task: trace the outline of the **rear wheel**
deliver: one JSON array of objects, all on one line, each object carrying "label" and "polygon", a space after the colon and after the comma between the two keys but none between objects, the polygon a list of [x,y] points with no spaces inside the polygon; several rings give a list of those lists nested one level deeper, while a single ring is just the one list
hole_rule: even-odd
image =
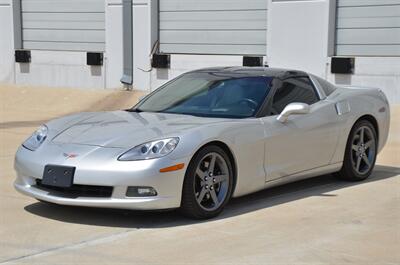
[{"label": "rear wheel", "polygon": [[225,151],[219,147],[214,145],[210,145],[205,147],[195,154],[188,167],[185,177],[182,194],[181,212],[188,217],[199,219],[203,219],[215,217],[222,211],[224,206],[229,200],[231,196],[233,184],[233,173],[231,161]]},{"label": "rear wheel", "polygon": [[368,120],[361,120],[354,125],[350,133],[347,143],[342,169],[337,174],[338,177],[345,180],[358,181],[363,180],[369,177],[374,167],[377,154],[377,143],[378,141],[376,131],[373,125]]}]

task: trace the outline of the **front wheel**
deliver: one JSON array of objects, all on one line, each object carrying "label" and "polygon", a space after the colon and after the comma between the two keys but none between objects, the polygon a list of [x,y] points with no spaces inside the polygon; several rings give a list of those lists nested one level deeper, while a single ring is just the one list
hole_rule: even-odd
[{"label": "front wheel", "polygon": [[354,125],[350,133],[347,143],[342,169],[337,174],[338,177],[345,180],[358,181],[363,180],[369,177],[374,167],[377,154],[377,143],[378,141],[376,131],[373,125],[368,120],[361,120]]},{"label": "front wheel", "polygon": [[233,184],[233,171],[231,162],[225,151],[221,148],[215,145],[211,145],[203,148],[193,157],[187,169],[183,186],[182,197],[181,210],[183,214],[189,217],[197,219],[205,219],[214,217],[218,215],[229,200],[231,196]]}]

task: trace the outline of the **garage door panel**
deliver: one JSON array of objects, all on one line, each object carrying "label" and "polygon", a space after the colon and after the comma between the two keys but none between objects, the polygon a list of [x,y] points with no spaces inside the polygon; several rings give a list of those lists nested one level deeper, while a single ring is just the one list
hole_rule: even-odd
[{"label": "garage door panel", "polygon": [[343,18],[338,21],[338,29],[342,29],[346,28],[348,29],[363,28],[381,28],[396,27],[400,27],[400,16],[396,17],[383,17],[361,18]]},{"label": "garage door panel", "polygon": [[25,45],[24,43],[26,49],[37,50],[52,50],[73,51],[83,51],[102,52],[104,48],[104,43],[98,43],[76,42],[46,42],[40,41],[42,42],[34,41],[25,41]]},{"label": "garage door panel", "polygon": [[105,36],[103,31],[97,31],[89,30],[85,31],[57,30],[42,30],[24,29],[23,32],[24,40],[31,41],[61,41],[89,42],[87,43],[94,42],[105,42]]},{"label": "garage door panel", "polygon": [[21,16],[22,22],[22,40],[24,49],[55,50],[69,50],[92,51],[104,51],[105,47],[105,4],[104,0],[21,0],[22,12]]},{"label": "garage door panel", "polygon": [[[160,32],[160,36],[164,41],[164,43],[193,44],[259,44],[265,44],[266,34],[265,36],[265,31],[258,31],[238,30],[232,31],[232,30],[202,31],[177,31],[168,30]],[[236,38],[240,34],[242,38]]]},{"label": "garage door panel", "polygon": [[400,56],[400,46],[396,45],[338,45],[337,48],[337,52],[343,56],[375,56],[378,54],[381,56]]},{"label": "garage door panel", "polygon": [[105,6],[104,8],[105,2],[102,0],[21,0],[21,8],[23,12],[100,12],[98,13],[104,12]]},{"label": "garage door panel", "polygon": [[209,54],[220,54],[265,55],[267,50],[261,50],[266,47],[267,15],[267,1],[261,0],[244,1],[242,0],[209,0],[198,1],[192,0],[164,0],[160,1],[159,24],[160,48],[161,52],[170,53]]},{"label": "garage door panel", "polygon": [[400,0],[340,0],[338,1],[338,5],[339,7],[354,6],[376,6],[389,5],[400,4]]},{"label": "garage door panel", "polygon": [[176,12],[164,11],[160,12],[160,21],[183,20],[192,20],[197,21],[212,20],[216,21],[233,20],[237,19],[240,20],[266,20],[267,11],[263,10],[246,10],[242,11],[221,11],[205,12],[201,11],[185,12]]},{"label": "garage door panel", "polygon": [[343,56],[399,56],[400,44],[400,0],[339,0],[337,10],[336,47],[336,55]]},{"label": "garage door panel", "polygon": [[267,9],[267,1],[263,0],[249,0],[245,1],[241,0],[160,0],[160,10],[165,11],[185,11],[202,10],[206,11],[225,10],[250,10]]},{"label": "garage door panel", "polygon": [[189,23],[173,22],[164,22],[160,28],[162,30],[202,30],[206,29],[213,30],[227,30],[231,29],[240,30],[255,30],[253,29],[265,30],[267,26],[261,27],[259,21],[247,21],[244,23],[241,21],[205,21],[203,22],[193,22]]},{"label": "garage door panel", "polygon": [[338,18],[344,18],[365,17],[381,17],[400,16],[400,3],[399,5],[391,6],[372,6],[352,7],[348,7],[338,8],[338,15],[337,13]]},{"label": "garage door panel", "polygon": [[77,21],[84,22],[103,22],[104,24],[105,18],[104,13],[51,13],[41,12],[29,13],[24,12],[23,15],[23,19],[25,22],[30,21],[43,21],[50,22],[59,21],[63,21],[68,22],[66,21],[77,22]]},{"label": "garage door panel", "polygon": [[27,29],[67,29],[72,30],[70,29],[77,30],[104,30],[105,24],[104,26],[104,22],[88,22],[72,21],[68,22],[60,21],[53,21],[50,23],[47,21],[26,21],[24,24],[24,28]]},{"label": "garage door panel", "polygon": [[[215,55],[221,54],[232,55],[253,54],[257,55],[265,53],[266,49],[266,45],[253,45],[255,44],[247,45],[239,45],[225,44],[221,45],[211,44],[194,44],[190,45],[182,44],[164,44],[163,51],[167,53],[196,54],[217,54]],[[180,52],[176,52],[177,49]],[[196,50],[196,53],[192,52]]]},{"label": "garage door panel", "polygon": [[160,13],[160,29],[163,30],[167,29],[174,30],[185,29],[189,30],[208,29],[212,30],[217,29],[247,29],[266,30],[266,11],[239,11],[225,12],[221,11],[219,12],[214,12],[210,13],[198,12],[185,13],[179,12],[164,12]]},{"label": "garage door panel", "polygon": [[400,44],[400,28],[396,29],[383,28],[385,29],[339,29],[337,32],[337,44]]}]

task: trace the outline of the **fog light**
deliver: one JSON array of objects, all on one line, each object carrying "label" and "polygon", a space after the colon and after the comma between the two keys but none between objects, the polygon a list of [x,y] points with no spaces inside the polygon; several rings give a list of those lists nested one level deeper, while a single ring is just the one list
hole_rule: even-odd
[{"label": "fog light", "polygon": [[145,187],[131,186],[127,188],[126,195],[128,197],[141,197],[156,196],[157,194],[156,190],[154,188],[150,187]]}]

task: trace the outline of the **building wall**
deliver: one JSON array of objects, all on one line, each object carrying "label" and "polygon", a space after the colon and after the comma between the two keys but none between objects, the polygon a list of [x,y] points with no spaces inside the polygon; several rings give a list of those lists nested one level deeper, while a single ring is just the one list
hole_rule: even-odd
[{"label": "building wall", "polygon": [[159,37],[160,43],[159,52],[171,54],[171,64],[170,69],[151,69],[151,86],[152,90],[169,80],[185,72],[201,68],[220,66],[241,66],[243,55],[265,56],[267,49],[267,22],[268,0],[256,0],[247,1],[239,0],[206,0],[202,1],[186,0],[161,0],[159,14]]},{"label": "building wall", "polygon": [[368,87],[381,88],[385,93],[391,104],[400,104],[400,57],[356,57],[355,60],[354,74],[331,74],[328,69],[327,79],[332,82],[341,85],[348,85]]},{"label": "building wall", "polygon": [[86,53],[91,51],[104,52],[105,48],[105,4],[103,0],[93,1],[70,2],[65,0],[52,1],[48,0],[21,0],[21,25],[22,37],[21,48],[31,50],[31,63],[15,63],[15,82],[19,84],[41,86],[96,88],[106,88],[105,70],[107,66],[107,52],[105,55],[104,66],[87,66],[86,61]]},{"label": "building wall", "polygon": [[338,0],[337,4],[336,43],[335,55],[355,57],[354,73],[350,75],[335,75],[328,73],[328,79],[338,84],[363,86],[383,88],[391,103],[400,103],[400,0],[354,0],[350,1],[346,0]]},{"label": "building wall", "polygon": [[333,54],[332,32],[335,26],[332,23],[332,19],[335,15],[335,7],[330,0],[306,1],[284,1],[270,0],[268,16],[268,24],[267,59],[269,66],[274,67],[299,69],[307,71],[322,77],[326,77],[326,69],[327,57]]},{"label": "building wall", "polygon": [[[355,56],[354,74],[331,74],[330,69],[331,56],[337,55],[350,55],[341,53],[335,54],[337,47],[333,46],[336,42],[340,48],[339,51],[343,51],[343,45],[337,39],[336,24],[341,35],[344,25],[351,23],[355,29],[357,22],[364,25],[371,24],[371,20],[376,22],[377,18],[371,9],[371,5],[383,5],[386,11],[391,8],[390,14],[397,16],[389,19],[381,13],[378,19],[381,23],[375,24],[375,32],[388,29],[382,27],[382,23],[400,26],[399,0],[379,1],[363,1],[355,0],[351,1],[339,0],[339,2],[332,0],[300,1],[288,1],[270,0],[268,16],[268,33],[267,60],[270,66],[292,68],[305,70],[320,76],[340,85],[349,85],[382,88],[391,103],[400,103],[400,58],[396,52],[384,49],[386,57],[379,56],[383,53],[375,52],[377,47],[382,49],[382,45],[369,45],[368,56],[360,56],[358,52],[349,56]],[[388,43],[389,40],[399,36],[385,36],[378,38],[381,43]],[[339,11],[337,15],[344,16],[345,20],[336,21],[336,10],[337,6]],[[366,42],[358,44],[365,47]],[[392,48],[398,45],[387,45]],[[397,24],[393,24],[393,20],[397,20]],[[395,2],[396,6],[389,6]],[[357,29],[354,31],[361,31],[364,29]],[[365,35],[359,32],[358,36]],[[359,7],[366,4],[366,7]],[[355,4],[359,8],[354,8]]]},{"label": "building wall", "polygon": [[14,48],[13,25],[12,4],[12,0],[0,0],[0,83],[14,83],[15,79],[14,68]]},{"label": "building wall", "polygon": [[152,48],[157,40],[158,36],[153,33],[158,31],[158,22],[152,17],[157,9],[157,1],[151,0],[134,0],[133,5],[133,59],[134,57],[133,66],[133,87],[139,90],[150,91],[151,87],[151,54]]},{"label": "building wall", "polygon": [[153,69],[151,72],[151,90],[155,89],[169,80],[178,76],[188,71],[195,70],[201,68],[213,67],[218,66],[242,66],[242,56],[218,55],[206,55],[172,54],[171,57],[171,65],[170,69]]},{"label": "building wall", "polygon": [[[24,41],[19,45],[14,42],[13,5],[18,1],[2,0],[0,2],[0,69],[0,82],[12,83],[28,85],[33,85],[63,87],[96,88],[100,89],[121,87],[120,81],[122,70],[122,51],[121,47],[122,32],[121,9],[120,0],[107,0],[104,2],[106,23],[105,24],[105,43],[101,44],[98,49],[90,45],[78,46],[80,51],[71,51],[60,46],[54,47],[44,47],[31,50],[31,63],[27,64],[23,63],[15,63],[14,56],[14,50],[22,47]],[[104,57],[103,66],[88,66],[86,63],[86,51],[96,51],[104,50]],[[31,26],[35,27],[40,26],[41,21],[31,21]],[[81,23],[71,22],[71,26],[76,27],[82,27]],[[96,23],[88,22],[89,27],[99,27]],[[73,32],[79,35],[76,30],[70,30]],[[81,34],[85,35],[85,31],[82,30]],[[61,41],[60,45],[65,45]]]},{"label": "building wall", "polygon": [[[339,84],[378,87],[384,90],[392,103],[400,103],[400,57],[395,54],[385,54],[385,58],[379,54],[355,54],[355,64],[354,75],[335,75],[330,73],[330,57],[337,55],[347,55],[340,53],[335,54],[335,44],[338,40],[335,28],[337,23],[339,28],[350,24],[354,27],[359,24],[370,25],[370,20],[380,25],[394,23],[394,28],[398,27],[400,16],[397,0],[372,1],[320,0],[285,0],[266,0],[268,8],[265,21],[267,30],[265,60],[271,67],[285,67],[306,70]],[[114,88],[121,87],[123,53],[122,44],[122,0],[105,0],[105,39],[104,66],[86,66],[86,51],[68,51],[32,50],[32,62],[28,64],[14,63],[14,48],[18,48],[14,43],[19,38],[14,36],[13,5],[16,1],[8,0],[0,0],[0,82],[34,85],[88,88]],[[242,56],[230,50],[228,45],[220,54],[198,54],[195,48],[171,54],[171,69],[151,69],[151,51],[159,39],[160,33],[158,29],[159,21],[158,0],[133,0],[133,65],[134,89],[150,91],[169,80],[184,72],[200,68],[218,66],[242,66]],[[346,17],[347,11],[340,11],[339,15],[346,19],[336,22],[336,3],[341,8],[349,2],[359,5],[368,5],[373,2],[386,6],[394,5],[390,10],[393,18],[375,18],[364,11],[361,15],[352,13],[350,18]],[[179,8],[179,0],[159,0],[171,3],[170,7],[175,5]],[[389,40],[396,41],[397,36],[384,36],[381,41]],[[217,21],[221,27],[226,26],[226,21]],[[204,27],[196,22],[194,26]],[[170,21],[174,27],[179,25]]]},{"label": "building wall", "polygon": [[122,0],[106,0],[105,19],[106,23],[105,34],[105,53],[104,57],[105,77],[105,88],[116,88],[121,87],[120,80],[122,76],[123,63],[122,30]]},{"label": "building wall", "polygon": [[86,65],[86,52],[58,51],[51,51],[31,50],[31,63],[15,63],[15,78],[16,84],[40,86],[65,87],[94,88],[105,88],[105,76],[104,71],[105,65],[101,66],[90,66]]}]

